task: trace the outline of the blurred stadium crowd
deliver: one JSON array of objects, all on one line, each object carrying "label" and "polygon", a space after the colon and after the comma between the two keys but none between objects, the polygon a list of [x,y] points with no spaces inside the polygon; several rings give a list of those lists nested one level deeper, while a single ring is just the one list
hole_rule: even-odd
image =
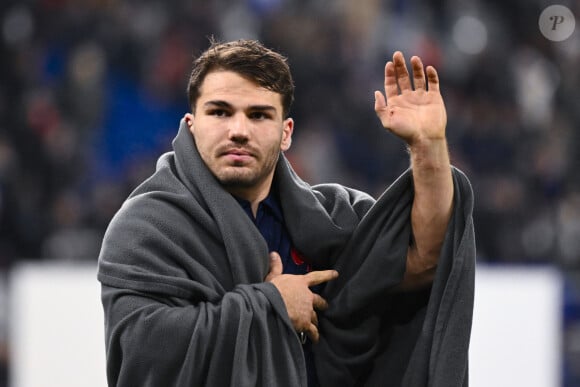
[{"label": "blurred stadium crowd", "polygon": [[[0,6],[0,272],[5,273],[20,260],[96,260],[102,235],[111,216],[136,184],[153,171],[159,153],[169,150],[180,119],[188,109],[185,90],[192,57],[207,47],[209,35],[224,40],[253,37],[288,56],[296,84],[296,100],[292,113],[296,123],[294,144],[288,155],[297,170],[308,182],[336,181],[377,195],[409,165],[403,144],[382,129],[373,111],[373,90],[382,88],[384,62],[398,49],[408,56],[417,55],[438,69],[448,112],[448,136],[453,163],[469,175],[476,194],[475,219],[479,262],[551,264],[570,272],[580,268],[580,91],[580,25],[568,40],[555,43],[540,34],[537,18],[549,1],[369,0],[262,0],[228,1],[3,0]],[[568,361],[580,365],[580,325],[569,324]],[[569,365],[567,381],[580,381],[579,371]],[[580,2],[560,2],[580,16]],[[0,364],[8,364],[6,344],[0,346]],[[580,284],[570,280],[569,285],[573,299]],[[568,313],[580,315],[573,305]]]}]

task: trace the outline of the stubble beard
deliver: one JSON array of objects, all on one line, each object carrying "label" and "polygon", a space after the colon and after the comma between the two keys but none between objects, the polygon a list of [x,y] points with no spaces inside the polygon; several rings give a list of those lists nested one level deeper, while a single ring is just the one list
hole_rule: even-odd
[{"label": "stubble beard", "polygon": [[278,154],[271,154],[266,161],[266,163],[257,170],[242,166],[227,166],[221,171],[214,172],[214,174],[222,186],[229,191],[239,189],[248,189],[259,186],[272,172],[274,169],[278,160]]}]

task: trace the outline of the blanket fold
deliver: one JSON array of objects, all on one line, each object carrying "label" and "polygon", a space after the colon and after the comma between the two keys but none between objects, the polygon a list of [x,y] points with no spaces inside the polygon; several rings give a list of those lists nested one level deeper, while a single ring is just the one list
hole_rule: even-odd
[{"label": "blanket fold", "polygon": [[466,176],[453,168],[454,192],[454,209],[441,252],[435,279],[429,290],[400,293],[391,291],[403,278],[406,252],[411,233],[409,219],[412,202],[412,171],[407,171],[387,190],[362,220],[349,242],[338,258],[335,267],[342,273],[339,280],[329,283],[324,292],[331,307],[320,318],[321,342],[315,347],[318,371],[324,386],[342,385],[427,386],[466,386],[468,346],[471,329],[475,264],[475,245],[472,215],[473,194]]},{"label": "blanket fold", "polygon": [[[269,270],[269,254],[265,241],[234,198],[222,189],[199,156],[193,139],[183,120],[171,151],[161,157],[154,174],[133,192],[111,222],[105,235],[99,259],[98,278],[102,285],[102,299],[105,315],[108,382],[110,386],[306,386],[306,370],[301,346],[287,315],[283,301],[275,286],[262,282]],[[342,275],[325,287],[323,295],[331,305],[328,311],[320,314],[321,343],[315,346],[317,367],[322,385],[402,385],[385,383],[389,379],[403,382],[407,385],[466,386],[467,357],[473,300],[474,243],[471,216],[472,196],[468,180],[454,168],[455,205],[452,223],[449,227],[435,281],[430,291],[419,294],[394,294],[389,291],[402,279],[410,233],[409,216],[413,193],[411,171],[407,171],[376,201],[362,192],[333,184],[310,186],[295,174],[282,154],[275,174],[284,216],[294,246],[310,260],[316,269],[336,268]]]}]

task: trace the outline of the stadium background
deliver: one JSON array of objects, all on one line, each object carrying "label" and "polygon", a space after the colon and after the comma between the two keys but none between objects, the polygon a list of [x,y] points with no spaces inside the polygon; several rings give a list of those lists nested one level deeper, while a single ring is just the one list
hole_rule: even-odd
[{"label": "stadium background", "polygon": [[[223,40],[253,37],[288,56],[296,84],[296,101],[291,114],[296,122],[294,144],[288,155],[299,172],[308,182],[336,181],[377,195],[409,165],[402,143],[383,131],[373,111],[373,90],[381,88],[384,62],[398,49],[438,68],[449,117],[447,131],[453,163],[469,175],[476,195],[475,220],[479,263],[556,267],[564,279],[562,314],[562,386],[580,385],[580,118],[580,24],[570,38],[560,43],[547,40],[537,28],[540,11],[554,2],[537,0],[438,0],[430,1],[408,0],[265,0],[223,1],[3,0],[0,6],[0,364],[0,386],[8,385],[10,349],[8,294],[11,270],[24,262],[96,262],[100,240],[109,219],[136,184],[153,171],[157,155],[169,149],[180,118],[187,109],[185,89],[192,58],[208,46],[208,35]],[[580,16],[580,1],[558,1]]]}]

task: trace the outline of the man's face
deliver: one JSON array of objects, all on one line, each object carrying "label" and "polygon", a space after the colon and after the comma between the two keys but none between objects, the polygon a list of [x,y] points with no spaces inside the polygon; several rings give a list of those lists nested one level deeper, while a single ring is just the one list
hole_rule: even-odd
[{"label": "man's face", "polygon": [[263,88],[231,71],[216,71],[208,73],[200,87],[200,94],[195,107],[195,114],[190,121],[190,131],[194,135],[199,153],[207,166],[227,190],[233,193],[239,193],[252,197],[269,191],[279,153],[286,150],[290,147],[293,124],[292,119],[283,120],[281,95]]}]

